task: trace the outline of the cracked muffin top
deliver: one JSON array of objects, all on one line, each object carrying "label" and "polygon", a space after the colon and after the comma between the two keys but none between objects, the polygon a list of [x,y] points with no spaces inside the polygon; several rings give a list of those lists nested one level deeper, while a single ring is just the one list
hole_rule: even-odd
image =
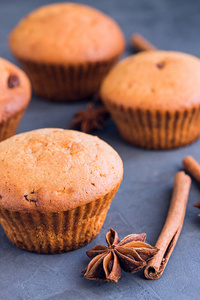
[{"label": "cracked muffin top", "polygon": [[25,109],[30,101],[31,93],[31,89],[30,82],[28,78],[25,73],[16,66],[8,61],[0,57],[0,119],[1,121],[5,120],[15,113],[19,112]]},{"label": "cracked muffin top", "polygon": [[117,186],[121,182],[123,174],[123,168],[121,159],[115,150],[106,143],[97,137],[71,130],[55,129],[40,129],[20,134],[19,134],[0,143],[0,206],[6,209],[20,211],[30,211],[37,210],[41,212],[56,212],[68,210],[90,202],[105,195]]},{"label": "cracked muffin top", "polygon": [[10,46],[13,53],[19,58],[26,60],[48,63],[77,63],[107,60],[114,56],[118,56],[124,51],[125,43],[123,33],[115,21],[103,13],[91,7],[85,5],[70,3],[59,3],[44,6],[36,10],[29,14],[23,19],[19,23],[13,30],[10,35]]},{"label": "cracked muffin top", "polygon": [[104,101],[114,103],[121,105],[126,108],[142,109],[151,111],[162,110],[183,110],[193,106],[198,106],[200,102],[200,59],[194,56],[180,52],[166,51],[145,51],[133,56],[128,57],[117,64],[109,73],[104,80],[101,87],[101,95]]}]

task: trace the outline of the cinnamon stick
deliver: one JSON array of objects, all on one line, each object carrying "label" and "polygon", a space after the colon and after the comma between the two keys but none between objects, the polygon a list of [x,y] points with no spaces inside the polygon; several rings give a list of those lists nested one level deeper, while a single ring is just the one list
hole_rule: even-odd
[{"label": "cinnamon stick", "polygon": [[189,173],[198,181],[200,182],[200,166],[196,160],[193,157],[189,156],[188,156],[183,159],[183,163],[184,167],[188,172]]},{"label": "cinnamon stick", "polygon": [[[198,181],[200,182],[200,166],[196,160],[193,157],[189,156],[188,156],[183,159],[183,164],[185,168],[188,172],[189,173]],[[192,206],[199,208],[200,208],[200,202],[197,203]],[[200,215],[200,214],[198,215],[199,217]]]},{"label": "cinnamon stick", "polygon": [[[200,202],[197,203],[192,206],[199,208],[200,208]],[[200,217],[200,214],[197,215]]]},{"label": "cinnamon stick", "polygon": [[136,52],[151,50],[156,50],[156,47],[152,44],[146,39],[141,35],[139,34],[133,34],[131,37],[131,44],[133,48],[135,51]]},{"label": "cinnamon stick", "polygon": [[166,220],[164,226],[155,246],[159,249],[158,253],[154,256],[152,260],[149,261],[145,270],[144,274],[147,279],[158,279],[162,274],[172,253],[182,229],[183,224],[185,215],[188,198],[191,182],[191,178],[182,171],[176,174],[174,181],[174,185],[172,197],[170,206]]}]

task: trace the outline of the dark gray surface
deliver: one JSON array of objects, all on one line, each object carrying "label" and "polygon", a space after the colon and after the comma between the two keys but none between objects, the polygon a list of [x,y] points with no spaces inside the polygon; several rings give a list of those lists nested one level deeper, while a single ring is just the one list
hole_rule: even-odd
[{"label": "dark gray surface", "polygon": [[[143,275],[143,271],[135,274],[124,273],[118,284],[94,282],[84,279],[80,272],[87,264],[89,260],[84,252],[98,243],[104,243],[105,234],[110,226],[117,230],[120,238],[131,233],[147,232],[147,242],[155,244],[165,220],[170,200],[174,176],[176,172],[182,169],[181,161],[184,156],[190,154],[200,161],[200,155],[199,151],[200,141],[182,149],[169,151],[147,151],[135,148],[125,143],[119,136],[116,128],[110,121],[107,127],[101,132],[96,132],[96,134],[115,148],[122,157],[124,164],[124,179],[118,192],[112,203],[102,230],[96,239],[84,248],[69,253],[57,255],[40,255],[23,251],[12,245],[8,240],[0,226],[0,300],[18,300],[47,299],[51,300],[78,299],[174,299],[200,299],[200,220],[197,216],[198,210],[192,205],[200,200],[200,188],[197,182],[193,181],[183,229],[180,238],[161,279],[154,281],[147,281]],[[200,1],[176,0],[134,0],[119,0],[83,1],[79,1],[96,7],[113,17],[121,25],[128,43],[130,35],[134,32],[140,32],[152,41],[158,48],[178,50],[190,53],[200,57]],[[44,127],[55,127],[68,128],[73,114],[76,110],[84,107],[86,102],[75,104],[57,104],[49,103],[33,95],[31,103],[21,122],[18,132],[21,132]],[[6,1],[0,0],[0,56],[16,63],[8,49],[7,40],[8,34],[21,17],[37,7],[52,2],[41,0],[28,1],[24,0]],[[125,55],[130,55],[131,51],[127,48]]]}]

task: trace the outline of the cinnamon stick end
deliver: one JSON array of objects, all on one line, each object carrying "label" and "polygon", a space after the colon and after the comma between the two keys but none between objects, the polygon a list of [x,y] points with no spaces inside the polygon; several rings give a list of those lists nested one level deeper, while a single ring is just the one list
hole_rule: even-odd
[{"label": "cinnamon stick end", "polygon": [[183,185],[184,182],[189,184],[189,185],[191,184],[191,180],[190,176],[185,173],[184,171],[181,171],[177,173],[175,177],[176,182],[177,181],[180,180]]},{"label": "cinnamon stick end", "polygon": [[139,34],[133,34],[130,39],[131,45],[135,52],[145,51],[152,50],[156,50],[156,47],[153,45],[141,35]]},{"label": "cinnamon stick end", "polygon": [[197,203],[192,206],[200,208],[200,202]]},{"label": "cinnamon stick end", "polygon": [[200,166],[198,162],[191,156],[188,156],[184,158],[182,162],[183,162],[183,165],[187,172],[191,175],[198,181],[200,182]]},{"label": "cinnamon stick end", "polygon": [[160,278],[161,274],[156,269],[153,265],[148,265],[150,266],[147,266],[144,272],[145,278],[151,280],[155,280]]},{"label": "cinnamon stick end", "polygon": [[189,164],[194,160],[192,156],[186,156],[182,161],[184,167],[187,169],[188,164]]}]

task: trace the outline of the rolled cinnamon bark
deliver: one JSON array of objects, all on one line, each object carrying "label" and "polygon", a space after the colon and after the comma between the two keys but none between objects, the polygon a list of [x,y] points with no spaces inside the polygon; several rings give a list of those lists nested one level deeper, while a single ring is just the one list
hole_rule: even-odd
[{"label": "rolled cinnamon bark", "polygon": [[184,167],[188,172],[189,173],[198,181],[200,182],[200,166],[196,160],[193,157],[189,156],[188,156],[183,159],[183,163]]},{"label": "rolled cinnamon bark", "polygon": [[139,34],[133,34],[131,37],[131,44],[133,48],[136,52],[151,50],[156,50],[156,47],[153,45],[141,35]]},{"label": "rolled cinnamon bark", "polygon": [[[197,203],[192,206],[196,207],[200,209],[200,202]],[[200,217],[200,214],[197,215]]]},{"label": "rolled cinnamon bark", "polygon": [[154,256],[152,260],[149,261],[145,269],[144,274],[147,279],[158,279],[162,274],[165,268],[175,246],[181,231],[183,225],[186,209],[188,198],[191,182],[191,178],[182,171],[176,174],[174,181],[174,185],[172,197],[170,206],[166,220],[164,226],[155,246],[159,249],[158,253]]}]

